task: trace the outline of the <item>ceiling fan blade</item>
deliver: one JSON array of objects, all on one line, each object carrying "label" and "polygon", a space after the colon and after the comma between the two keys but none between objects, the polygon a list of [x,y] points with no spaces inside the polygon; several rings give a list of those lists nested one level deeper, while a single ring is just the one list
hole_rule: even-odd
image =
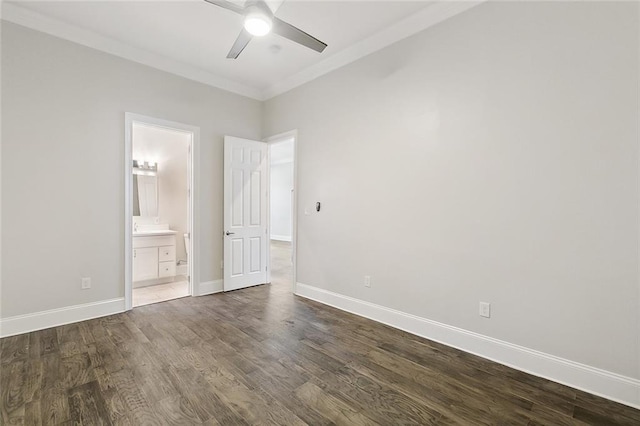
[{"label": "ceiling fan blade", "polygon": [[244,14],[244,9],[241,7],[229,1],[225,0],[204,0],[204,1],[217,6],[230,10],[239,14]]},{"label": "ceiling fan blade", "polygon": [[328,46],[325,43],[292,25],[276,17],[273,17],[273,26],[272,30],[274,33],[321,53]]},{"label": "ceiling fan blade", "polygon": [[251,40],[252,39],[252,35],[248,33],[244,28],[238,36],[227,56],[227,58],[232,59],[236,59],[244,49]]},{"label": "ceiling fan blade", "polygon": [[[254,0],[253,3],[254,3],[261,7],[263,11],[267,12],[268,14],[272,16],[276,12],[278,7],[282,4],[283,0]],[[251,2],[246,2],[245,7],[249,4],[251,4]]]}]

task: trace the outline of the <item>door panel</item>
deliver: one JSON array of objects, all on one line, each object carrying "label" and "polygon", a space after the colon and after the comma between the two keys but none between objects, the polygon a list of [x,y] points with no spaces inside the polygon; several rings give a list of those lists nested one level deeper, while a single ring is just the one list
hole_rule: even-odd
[{"label": "door panel", "polygon": [[244,170],[232,170],[232,195],[233,193],[232,202],[232,221],[231,225],[235,227],[242,227],[243,225],[244,212],[243,211],[243,203],[244,199],[243,188],[244,190],[243,182]]},{"label": "door panel", "polygon": [[244,271],[243,264],[243,239],[239,238],[235,238],[231,240],[232,250],[230,255],[231,259],[232,266],[231,271],[231,276],[234,277],[242,275]]},{"label": "door panel", "polygon": [[252,273],[258,272],[262,269],[261,258],[261,252],[262,238],[258,237],[250,238],[250,251],[249,249],[250,257],[250,267],[249,271]]},{"label": "door panel", "polygon": [[254,171],[251,173],[250,188],[251,186],[250,199],[250,225],[255,226],[259,226],[261,222],[261,211],[263,207],[261,202],[262,186],[262,177],[260,171]]},{"label": "door panel", "polygon": [[267,202],[266,174],[267,168],[267,143],[225,136],[224,189],[224,290],[228,291],[265,283],[267,279],[267,214],[266,210]]}]

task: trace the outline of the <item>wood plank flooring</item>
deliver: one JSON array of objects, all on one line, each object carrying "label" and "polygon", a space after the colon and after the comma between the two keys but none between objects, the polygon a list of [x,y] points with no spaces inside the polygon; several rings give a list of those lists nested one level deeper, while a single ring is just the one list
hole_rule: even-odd
[{"label": "wood plank flooring", "polygon": [[131,312],[2,339],[0,343],[0,424],[156,425],[304,425],[398,425],[402,424],[473,425],[640,425],[640,411],[533,376],[296,296],[290,292],[287,245],[274,243],[274,283],[224,294],[182,299],[136,308]]}]

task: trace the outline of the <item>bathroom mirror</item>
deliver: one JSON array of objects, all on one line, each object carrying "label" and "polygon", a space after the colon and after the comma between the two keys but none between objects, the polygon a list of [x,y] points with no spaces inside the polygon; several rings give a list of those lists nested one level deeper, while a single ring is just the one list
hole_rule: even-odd
[{"label": "bathroom mirror", "polygon": [[152,217],[158,216],[158,199],[157,166],[153,165],[156,170],[142,169],[134,166],[133,177],[133,216]]}]

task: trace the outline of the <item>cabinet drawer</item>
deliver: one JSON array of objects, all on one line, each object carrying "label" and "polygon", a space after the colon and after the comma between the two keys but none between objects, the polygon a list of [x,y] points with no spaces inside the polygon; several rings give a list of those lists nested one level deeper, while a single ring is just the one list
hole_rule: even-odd
[{"label": "cabinet drawer", "polygon": [[158,272],[159,277],[164,277],[175,276],[176,266],[175,262],[171,261],[172,262],[160,262],[159,265],[159,274]]},{"label": "cabinet drawer", "polygon": [[162,262],[166,262],[171,261],[175,262],[175,249],[176,249],[175,245],[171,246],[163,246],[159,247],[159,261]]},{"label": "cabinet drawer", "polygon": [[159,246],[166,246],[175,245],[175,236],[171,235],[169,236],[139,236],[133,237],[133,248],[137,248]]}]

